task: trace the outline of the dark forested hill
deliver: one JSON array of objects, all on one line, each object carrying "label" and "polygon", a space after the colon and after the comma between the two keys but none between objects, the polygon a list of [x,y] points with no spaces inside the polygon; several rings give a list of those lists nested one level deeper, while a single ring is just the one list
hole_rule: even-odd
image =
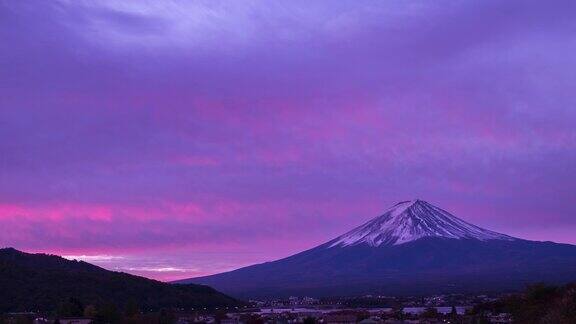
[{"label": "dark forested hill", "polygon": [[571,324],[576,323],[576,282],[562,286],[550,286],[542,284],[538,284],[530,285],[522,294],[514,294],[506,296],[494,301],[475,306],[471,313],[481,318],[489,314],[507,313],[512,315],[514,323],[533,324],[545,323],[564,324]]},{"label": "dark forested hill", "polygon": [[238,305],[240,302],[217,291],[207,286],[199,285],[173,285],[124,273],[110,271],[82,261],[72,261],[53,255],[25,253],[11,248],[0,249],[0,311],[49,310],[53,310],[63,301],[70,298],[74,298],[85,304],[113,303],[120,306],[130,302],[134,302],[144,309],[156,309],[162,307],[209,307]]}]

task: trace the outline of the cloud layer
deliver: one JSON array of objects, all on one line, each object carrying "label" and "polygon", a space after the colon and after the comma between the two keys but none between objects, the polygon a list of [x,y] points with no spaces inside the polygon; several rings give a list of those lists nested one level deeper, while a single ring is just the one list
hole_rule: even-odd
[{"label": "cloud layer", "polygon": [[320,243],[370,218],[397,201],[419,197],[436,204],[473,223],[520,237],[575,243],[576,141],[575,53],[576,3],[560,0],[551,5],[540,1],[321,1],[250,1],[240,4],[233,1],[26,1],[0,1],[0,227],[12,229],[0,237],[0,244],[30,250],[88,257],[98,264],[163,279],[210,273],[280,257]]}]

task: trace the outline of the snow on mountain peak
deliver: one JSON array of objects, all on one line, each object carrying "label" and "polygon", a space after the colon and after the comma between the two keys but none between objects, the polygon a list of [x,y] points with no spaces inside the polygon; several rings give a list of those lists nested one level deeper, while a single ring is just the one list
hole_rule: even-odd
[{"label": "snow on mountain peak", "polygon": [[456,239],[499,240],[514,240],[515,238],[499,233],[484,229],[464,221],[437,207],[424,201],[418,199],[399,202],[390,208],[383,214],[329,242],[329,247],[346,246],[361,244],[367,244],[374,247],[382,245],[398,245],[416,240],[425,237],[438,237]]}]

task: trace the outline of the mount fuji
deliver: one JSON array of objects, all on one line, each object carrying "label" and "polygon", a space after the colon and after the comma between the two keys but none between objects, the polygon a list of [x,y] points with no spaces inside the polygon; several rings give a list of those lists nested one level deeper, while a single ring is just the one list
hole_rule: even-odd
[{"label": "mount fuji", "polygon": [[421,200],[399,202],[374,219],[334,239],[314,248],[277,261],[258,264],[219,274],[177,281],[176,283],[189,283],[206,284],[231,295],[244,298],[263,297],[283,297],[292,295],[325,296],[339,296],[369,294],[398,295],[497,292],[515,290],[534,282],[562,283],[576,280],[576,246],[565,244],[524,240],[478,227],[454,216],[447,211]]}]

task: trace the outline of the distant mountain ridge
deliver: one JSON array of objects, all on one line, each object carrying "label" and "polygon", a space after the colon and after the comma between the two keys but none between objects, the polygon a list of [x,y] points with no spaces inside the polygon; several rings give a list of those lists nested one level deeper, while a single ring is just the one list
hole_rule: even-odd
[{"label": "distant mountain ridge", "polygon": [[233,296],[246,298],[257,297],[281,297],[293,295],[324,296],[373,294],[400,295],[506,291],[520,289],[528,283],[537,282],[561,283],[576,280],[576,246],[549,242],[528,241],[484,229],[464,221],[440,208],[421,200],[399,202],[379,216],[348,232],[315,248],[276,261],[253,265],[228,272],[203,277],[181,280],[175,283],[196,283],[207,284]]},{"label": "distant mountain ridge", "polygon": [[54,255],[25,253],[11,248],[2,248],[0,252],[0,311],[21,311],[40,310],[51,311],[55,310],[58,304],[69,298],[74,298],[80,301],[85,305],[112,302],[120,307],[130,301],[135,302],[144,309],[157,309],[161,307],[203,307],[230,306],[242,304],[237,300],[227,296],[207,286],[201,285],[189,285],[177,286],[125,273],[110,271],[82,261],[72,261]]}]

